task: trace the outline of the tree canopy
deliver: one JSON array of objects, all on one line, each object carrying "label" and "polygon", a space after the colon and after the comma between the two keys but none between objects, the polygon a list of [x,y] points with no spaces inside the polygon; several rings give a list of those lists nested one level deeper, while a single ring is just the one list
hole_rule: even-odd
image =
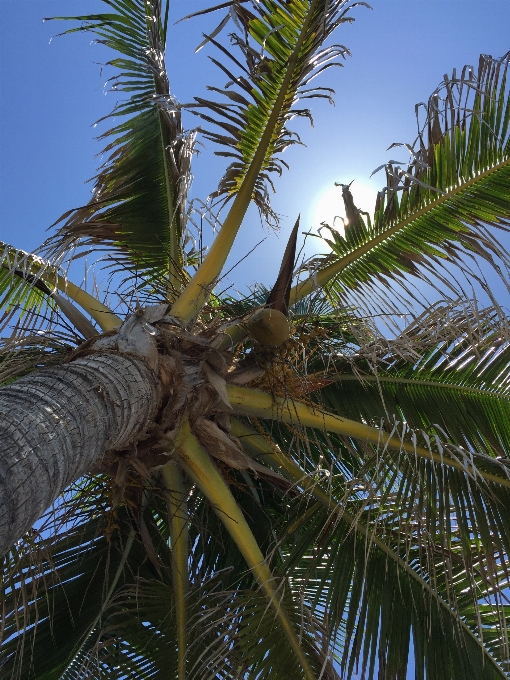
[{"label": "tree canopy", "polygon": [[[190,16],[199,25],[202,15],[219,12],[218,28],[204,37],[219,72],[209,96],[182,103],[170,89],[164,51],[171,8],[167,0],[105,0],[105,13],[72,17],[67,33],[88,32],[112,51],[113,85],[123,98],[112,110],[90,202],[65,213],[36,254],[0,244],[0,290],[5,338],[0,349],[0,397],[36,385],[37,375],[60,377],[97,357],[112,354],[141,362],[158,385],[158,405],[118,447],[109,448],[66,489],[55,483],[54,506],[4,555],[0,668],[8,678],[114,678],[365,679],[496,680],[510,678],[508,575],[510,525],[509,314],[493,283],[507,287],[510,259],[505,243],[510,222],[510,53],[497,58],[481,54],[478,65],[448,74],[417,112],[417,137],[407,146],[409,164],[390,160],[380,167],[383,185],[371,214],[357,209],[349,185],[340,186],[346,213],[345,225],[324,224],[319,232],[324,254],[307,259],[299,254],[299,215],[284,253],[278,278],[242,297],[216,285],[249,206],[254,204],[267,225],[278,226],[270,200],[276,177],[286,170],[285,149],[298,142],[291,119],[310,116],[310,100],[331,98],[327,70],[349,54],[338,35],[362,3],[339,0],[235,0],[217,3]],[[229,163],[216,191],[204,201],[189,201],[193,158],[201,138]],[[72,284],[72,261],[90,253],[108,276],[108,290]],[[212,246],[204,250],[200,230],[204,220],[218,227]]]}]

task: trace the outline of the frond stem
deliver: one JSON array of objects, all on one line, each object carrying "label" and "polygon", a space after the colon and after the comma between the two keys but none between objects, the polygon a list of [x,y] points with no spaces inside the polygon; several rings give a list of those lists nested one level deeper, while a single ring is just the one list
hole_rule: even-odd
[{"label": "frond stem", "polygon": [[161,468],[161,475],[166,490],[165,492],[168,510],[170,532],[172,563],[172,577],[175,600],[178,653],[178,673],[177,680],[186,680],[187,620],[187,614],[186,597],[189,587],[188,558],[188,514],[186,498],[186,491],[178,464],[171,460]]},{"label": "frond stem", "polygon": [[326,412],[298,401],[273,396],[259,390],[228,384],[227,389],[228,397],[235,413],[264,418],[325,430],[399,451],[403,450],[410,454],[431,460],[439,464],[448,466],[498,484],[510,488],[510,480],[477,469],[468,462],[462,463],[447,456],[438,454],[390,435],[381,429]]},{"label": "frond stem", "polygon": [[181,284],[179,276],[179,272],[178,265],[180,261],[180,256],[179,241],[177,235],[177,212],[174,205],[174,194],[170,174],[170,170],[168,166],[167,152],[161,112],[158,112],[158,116],[161,140],[165,179],[169,225],[169,249],[168,253],[169,283],[168,287],[171,292],[179,289]]},{"label": "frond stem", "polygon": [[41,279],[47,286],[53,286],[66,295],[88,313],[98,324],[104,332],[112,330],[123,322],[111,310],[91,295],[71,282],[65,277],[49,267],[47,263],[40,259],[0,242],[0,247],[4,247],[4,253],[0,265],[9,271],[17,273],[19,271],[26,275],[30,275]]},{"label": "frond stem", "polygon": [[175,449],[183,468],[205,495],[239,549],[261,589],[267,597],[294,653],[303,670],[307,680],[317,680],[303,651],[287,613],[284,608],[270,569],[244,516],[220,473],[191,431],[188,421],[184,421],[175,439]]},{"label": "frond stem", "polygon": [[325,377],[322,373],[318,373],[308,378],[321,377],[326,381],[337,382],[349,381],[366,382],[378,382],[413,385],[417,386],[432,387],[440,389],[451,389],[467,393],[478,394],[484,396],[494,397],[506,399],[510,399],[510,395],[485,389],[472,387],[445,382],[443,383],[437,381],[423,380],[418,379],[382,376],[363,376],[360,378],[354,375],[342,374]]}]

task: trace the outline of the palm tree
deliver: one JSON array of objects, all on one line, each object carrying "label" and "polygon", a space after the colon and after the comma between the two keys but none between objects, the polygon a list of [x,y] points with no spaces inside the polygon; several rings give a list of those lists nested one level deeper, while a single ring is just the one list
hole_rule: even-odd
[{"label": "palm tree", "polygon": [[[345,0],[231,0],[197,13],[228,12],[207,39],[229,84],[183,108],[170,92],[164,57],[170,3],[161,0],[106,0],[109,13],[76,17],[72,31],[89,31],[116,53],[114,86],[128,97],[109,114],[114,126],[101,136],[107,143],[90,202],[63,215],[55,234],[33,255],[2,243],[0,279],[4,327],[12,326],[0,354],[0,544],[4,553],[0,667],[4,678],[269,678],[273,679],[406,678],[411,657],[416,680],[496,680],[510,677],[508,578],[510,543],[509,318],[491,290],[490,280],[507,285],[510,257],[497,238],[510,224],[510,100],[507,81],[510,54],[498,59],[482,56],[476,73],[468,67],[446,79],[427,101],[408,165],[385,163],[386,182],[371,216],[356,209],[349,186],[341,186],[347,219],[343,233],[323,224],[327,254],[296,265],[297,218],[275,285],[235,299],[215,287],[249,205],[254,202],[267,222],[278,220],[268,201],[272,173],[283,171],[282,151],[296,140],[287,124],[294,115],[309,115],[300,100],[332,96],[329,89],[310,82],[348,52],[329,40],[353,9]],[[187,202],[196,134],[215,143],[231,162],[208,203]],[[72,284],[66,267],[80,254],[105,252],[109,286],[119,300]],[[199,219],[214,220],[220,209],[221,227],[206,254],[194,237]],[[182,112],[198,116],[204,129],[184,130]],[[218,37],[230,19],[234,25],[228,48]]]}]

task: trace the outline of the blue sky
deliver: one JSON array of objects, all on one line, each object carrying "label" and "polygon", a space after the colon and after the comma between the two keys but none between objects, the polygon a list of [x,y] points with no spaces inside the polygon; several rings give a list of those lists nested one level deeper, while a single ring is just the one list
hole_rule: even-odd
[{"label": "blue sky", "polygon": [[[336,181],[349,182],[354,179],[353,190],[360,189],[364,201],[382,185],[382,174],[369,181],[371,171],[390,157],[386,149],[393,142],[415,139],[414,104],[427,98],[446,73],[467,63],[476,65],[480,51],[498,57],[510,49],[510,0],[371,0],[373,9],[355,8],[356,23],[340,27],[335,40],[348,46],[353,54],[341,69],[331,69],[320,83],[336,89],[336,107],[317,100],[313,107],[315,128],[300,120],[295,125],[307,147],[289,149],[284,156],[291,167],[277,183],[273,206],[282,215],[280,235],[262,229],[255,210],[249,213],[229,262],[232,266],[264,237],[266,241],[229,277],[241,287],[259,281],[270,284],[278,267],[285,240],[298,213],[302,213],[302,231],[318,227],[317,203]],[[42,22],[42,17],[102,11],[101,0],[0,0],[0,239],[26,249],[33,249],[45,238],[47,228],[67,209],[83,204],[88,199],[90,188],[84,181],[93,175],[98,160],[93,157],[101,148],[93,138],[100,131],[91,124],[111,109],[115,99],[103,89],[107,77],[98,64],[107,60],[106,50],[92,43],[89,36],[68,36],[49,40],[66,26],[59,22]],[[193,95],[204,95],[206,84],[223,85],[225,78],[207,59],[208,47],[194,55],[194,49],[201,41],[201,33],[217,25],[221,14],[174,25],[170,33],[167,60],[172,90],[180,101],[190,101]],[[194,165],[193,195],[204,199],[215,188],[226,162],[212,155],[213,145],[209,142]],[[172,0],[171,9],[174,19],[211,4],[212,0]],[[189,126],[196,125],[196,118],[189,117]]]}]

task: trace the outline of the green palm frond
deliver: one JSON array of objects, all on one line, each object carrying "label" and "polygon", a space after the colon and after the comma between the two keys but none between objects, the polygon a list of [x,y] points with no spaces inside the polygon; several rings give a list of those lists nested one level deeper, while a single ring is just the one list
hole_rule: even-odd
[{"label": "green palm frond", "polygon": [[[2,568],[2,600],[5,627],[0,666],[7,677],[35,677],[35,668],[42,674],[62,665],[90,624],[100,606],[104,572],[106,565],[105,541],[97,541],[97,523],[86,522],[82,527],[78,518],[78,527],[69,529],[65,535],[56,540],[39,538],[35,532],[29,536],[4,557]],[[95,602],[82,597],[88,586],[92,586],[97,598]],[[94,573],[98,563],[103,565],[103,574],[96,573],[95,584],[86,577]],[[41,648],[32,648],[34,639],[44,642]],[[41,531],[46,533],[51,526],[43,521]]]},{"label": "green palm frond", "polygon": [[120,511],[115,518],[111,511],[111,499],[103,476],[93,478],[84,478],[64,493],[42,520],[39,527],[28,534],[3,558],[1,576],[2,587],[1,604],[3,615],[2,644],[0,655],[0,668],[4,677],[37,678],[59,678],[66,672],[70,678],[92,659],[98,638],[102,631],[108,599],[127,583],[133,583],[133,574],[146,578],[153,577],[154,571],[141,540],[136,540],[125,555],[131,530],[129,519]]},{"label": "green palm frond", "polygon": [[[503,594],[508,584],[509,526],[506,510],[510,503],[509,489],[476,482],[465,473],[430,461],[384,451],[376,451],[354,440],[274,423],[266,431],[273,442],[278,442],[282,450],[308,472],[312,490],[315,485],[325,487],[329,515],[321,516],[314,533],[305,522],[321,510],[304,497],[298,510],[284,525],[286,532],[293,532],[292,526],[303,527],[303,533],[295,548],[299,552],[301,544],[310,547],[303,566],[302,582],[318,611],[326,611],[330,622],[343,623],[350,611],[352,647],[343,645],[342,656],[353,661],[370,650],[383,650],[379,664],[398,664],[386,677],[392,677],[406,662],[410,634],[418,635],[422,643],[416,668],[425,663],[433,678],[442,678],[441,664],[432,658],[439,645],[450,677],[469,678],[468,669],[487,667],[488,677],[506,677],[502,670],[494,670],[499,663],[505,671],[509,656],[506,641],[506,619],[500,615],[507,605]],[[400,643],[393,624],[385,629],[379,616],[396,617],[405,643],[404,653],[395,653]],[[447,649],[455,638],[469,654],[465,666]],[[350,568],[345,568],[344,561],[354,551],[352,534],[357,535],[360,553]],[[334,553],[325,538],[329,530],[339,531],[342,538]],[[346,590],[341,597],[335,594],[328,600],[329,581],[340,581]],[[312,564],[321,558],[321,551],[325,552],[322,579],[313,574]],[[372,621],[369,631],[359,618],[362,608]],[[442,629],[447,630],[447,644],[432,640]],[[292,580],[290,557],[281,570]],[[496,661],[484,660],[483,644]],[[396,605],[406,610],[401,613],[391,613]],[[390,594],[400,587],[398,599]],[[297,481],[297,487],[308,488]],[[364,579],[376,579],[371,584]]]},{"label": "green palm frond", "polygon": [[[190,567],[191,587],[186,599],[188,617],[187,677],[191,679],[244,677],[244,673],[267,679],[275,677],[292,680],[300,675],[300,669],[274,614],[267,606],[267,601],[259,591],[237,547],[221,530],[221,522],[196,489],[189,497],[190,523]],[[92,636],[95,644],[83,649],[81,660],[82,668],[104,668],[125,678],[151,678],[170,671],[174,674],[177,667],[175,607],[174,593],[169,582],[144,577],[118,590],[104,614],[101,628]],[[273,550],[276,535],[272,527],[282,494],[259,480],[246,480],[237,474],[232,489],[259,541],[274,562],[278,562],[280,553]],[[327,680],[338,680],[325,650],[320,643],[326,636],[321,623],[309,609],[304,614],[302,604],[293,599],[293,586],[282,578],[279,585],[295,629],[301,631],[303,646],[316,667],[318,676],[323,665]],[[63,677],[67,680],[81,677],[75,664],[68,666]],[[163,535],[168,535],[162,517],[159,513],[158,526]],[[158,514],[157,505],[152,502],[152,511]]]},{"label": "green palm frond", "polygon": [[39,257],[32,255],[3,242],[0,242],[0,306],[3,316],[0,327],[2,329],[16,317],[22,318],[28,314],[33,318],[27,323],[38,324],[34,317],[39,317],[40,325],[45,325],[46,316],[51,314],[54,308],[54,302],[51,297],[52,291],[45,282],[45,272],[50,278],[55,279],[56,269]]},{"label": "green palm frond", "polygon": [[[275,216],[267,201],[270,172],[281,172],[282,161],[277,156],[294,141],[287,127],[288,120],[296,115],[310,115],[308,110],[296,109],[293,104],[302,97],[323,96],[320,89],[307,87],[313,78],[337,62],[331,61],[348,53],[343,45],[328,46],[326,41],[340,24],[352,20],[347,14],[354,5],[348,5],[346,0],[289,0],[269,0],[254,6],[255,14],[235,4],[238,19],[244,27],[244,35],[232,38],[238,44],[246,66],[222,47],[222,52],[227,54],[244,73],[237,78],[224,66],[216,62],[230,79],[224,89],[213,88],[223,96],[223,101],[197,100],[198,114],[220,127],[222,133],[206,132],[206,136],[226,146],[226,155],[235,157],[214,195],[225,202],[233,198],[232,204],[210,249],[191,280],[172,307],[171,314],[186,324],[196,317],[212,290],[222,270],[252,200],[257,204],[261,213],[271,220]],[[199,112],[204,106],[210,113]]]},{"label": "green palm frond", "polygon": [[123,119],[100,136],[100,140],[110,140],[103,152],[108,157],[95,178],[92,199],[84,206],[66,213],[58,221],[63,223],[51,247],[66,252],[76,243],[94,247],[107,246],[121,252],[117,257],[141,271],[149,271],[161,278],[170,276],[170,286],[179,291],[183,281],[183,268],[187,263],[185,249],[187,216],[186,199],[191,179],[190,166],[194,148],[195,133],[183,131],[179,103],[170,93],[165,64],[165,49],[169,4],[166,0],[111,0],[105,1],[112,11],[108,13],[73,17],[57,17],[81,22],[79,26],[66,32],[86,31],[97,35],[98,42],[114,50],[119,55],[107,63],[119,72],[111,80],[114,91],[127,93],[130,98],[117,105],[107,119]]},{"label": "green palm frond", "polygon": [[[383,528],[365,512],[361,517],[356,530],[341,512],[336,522],[326,510],[315,512],[294,537],[294,545],[288,554],[285,569],[293,582],[303,589],[305,603],[323,612],[331,624],[332,645],[336,644],[345,678],[360,677],[375,677],[375,669],[379,668],[380,677],[402,679],[407,678],[410,649],[414,646],[414,677],[440,680],[445,677],[466,680],[471,677],[503,679],[507,677],[508,651],[505,644],[505,630],[510,612],[508,606],[486,605],[480,618],[484,623],[478,628],[470,586],[476,591],[476,582],[466,576],[462,559],[455,560],[455,543],[448,551],[426,552],[413,543],[413,532],[400,536],[397,531],[392,534],[389,520]],[[366,530],[362,532],[358,529],[368,519]],[[384,531],[384,543],[377,537]],[[293,511],[302,515],[302,506]]]},{"label": "green palm frond", "polygon": [[81,336],[88,338],[97,334],[96,329],[86,316],[72,303],[60,293],[78,293],[79,303],[89,310],[91,301],[96,308],[92,311],[92,316],[96,316],[95,312],[106,309],[89,295],[72,284],[58,265],[4,243],[0,241],[0,307],[2,314],[0,321],[0,332],[13,322],[16,328],[16,335],[28,332],[32,333],[42,328],[46,330],[60,326],[76,336],[75,341]]},{"label": "green palm frond", "polygon": [[[499,495],[491,510],[480,501],[480,491],[460,480],[452,470],[431,469],[426,462],[412,463],[402,459],[393,467],[386,451],[377,464],[360,448],[356,465],[356,445],[326,434],[289,431],[280,425],[271,427],[271,439],[309,471],[310,488],[325,487],[326,508],[312,502],[308,495],[297,494],[293,509],[282,525],[283,534],[293,538],[290,546],[282,539],[280,550],[283,556],[281,570],[304,595],[304,602],[320,620],[321,613],[327,621],[331,644],[351,673],[359,658],[364,666],[377,651],[379,667],[386,669],[384,677],[406,677],[410,637],[414,636],[416,677],[425,666],[430,678],[469,678],[474,668],[483,676],[503,678],[508,664],[507,625],[507,605],[504,593],[507,586],[508,525],[504,510],[508,505],[508,494]],[[451,649],[453,639],[467,657],[462,661],[458,650]],[[501,515],[494,522],[493,508]],[[296,487],[306,488],[298,480]]]},{"label": "green palm frond", "polygon": [[[115,579],[126,545],[127,528],[121,507],[110,519],[120,525],[107,541],[109,496],[105,494],[104,479],[85,481],[73,491],[67,507],[59,512],[74,525],[64,531],[65,519],[60,519],[60,529],[54,538],[36,542],[19,557],[13,553],[4,564],[4,603],[8,625],[0,666],[5,673],[30,678],[76,680],[87,674],[116,678],[151,678],[176,667],[177,659],[173,593],[167,568],[159,579],[140,539],[135,540],[117,584]],[[189,626],[188,672],[190,678],[203,679],[206,668],[214,678],[230,678],[232,673],[251,670],[262,678],[282,677],[291,679],[299,676],[299,667],[289,651],[287,640],[254,583],[235,544],[222,534],[217,516],[198,494],[190,496],[190,528],[192,551],[190,557],[191,592],[188,596]],[[278,512],[281,493],[256,480],[248,484],[239,476],[233,491],[260,542],[270,554],[275,539],[271,516]],[[302,606],[292,602],[290,586],[284,583],[286,600],[295,628],[302,631],[304,647],[320,668],[324,654],[317,642],[317,635],[324,635],[320,624],[309,611],[304,622]],[[169,551],[164,546],[168,536],[163,507],[163,495],[158,492],[149,501],[146,514],[147,526],[162,566],[170,563]],[[28,598],[30,602],[23,611],[25,618],[15,621],[16,606]],[[329,672],[323,677],[336,680],[336,674]],[[116,587],[110,598],[106,592]]]},{"label": "green palm frond", "polygon": [[[231,591],[222,590],[221,572],[188,594],[187,603],[190,619],[187,655],[187,677],[191,680],[200,680],[205,677],[221,680],[234,677],[249,677],[290,679],[300,677],[300,669],[288,648],[288,644],[278,627],[273,613],[267,609],[265,600],[255,591],[238,589]],[[112,606],[105,627],[105,643],[111,635],[112,645],[101,656],[102,663],[109,668],[116,665],[121,671],[122,677],[133,678],[156,678],[169,671],[174,678],[177,664],[175,621],[173,615],[173,600],[171,587],[155,580],[138,582],[134,587],[122,589]],[[302,612],[286,597],[296,627],[303,627],[303,644],[315,649],[314,625],[310,612],[303,626]],[[337,680],[335,673],[327,670],[324,676],[328,680]],[[117,643],[122,654],[116,654]]]},{"label": "green palm frond", "polygon": [[[494,357],[494,351],[486,352],[479,372],[470,367],[466,370],[445,369],[434,364],[442,359],[440,351],[430,352],[420,367],[388,372],[379,371],[375,374],[357,375],[349,373],[334,376],[333,384],[321,390],[321,401],[329,409],[349,417],[357,416],[372,421],[382,418],[395,416],[397,420],[405,421],[411,429],[427,431],[429,435],[444,438],[458,446],[494,457],[510,458],[510,433],[509,429],[510,398],[507,385],[500,387],[490,382],[491,376],[500,377],[501,372],[508,372],[508,346]],[[487,375],[481,373],[485,367]]]},{"label": "green palm frond", "polygon": [[426,108],[427,118],[414,145],[405,145],[413,155],[409,167],[400,167],[394,160],[386,165],[387,185],[378,198],[373,220],[366,220],[356,210],[343,235],[332,231],[333,238],[327,240],[333,251],[316,275],[295,287],[291,299],[295,301],[333,280],[332,293],[339,299],[349,299],[349,291],[364,295],[383,286],[392,289],[395,277],[404,285],[404,276],[412,275],[431,281],[447,282],[448,274],[440,268],[441,261],[453,262],[470,275],[472,281],[479,277],[473,258],[483,258],[507,281],[510,259],[507,251],[498,241],[490,227],[507,231],[510,218],[510,95],[507,77],[510,54],[498,59],[482,55],[477,76],[467,66],[458,77],[455,72],[431,95]]},{"label": "green palm frond", "polygon": [[[472,508],[462,500],[470,494],[469,484],[459,486],[446,470],[427,471],[401,461],[397,473],[391,471],[381,480],[368,474],[370,462],[358,461],[357,472],[351,464],[356,454],[353,445],[320,433],[290,432],[281,426],[271,427],[271,439],[280,442],[281,449],[310,470],[311,489],[320,485],[329,490],[324,495],[327,501],[323,510],[303,493],[296,493],[293,509],[281,524],[280,568],[317,618],[323,617],[331,646],[351,671],[358,658],[363,664],[377,652],[379,667],[386,669],[383,677],[405,677],[411,635],[421,643],[415,650],[416,678],[425,665],[431,678],[469,678],[472,670],[477,669],[482,677],[506,677],[503,671],[508,660],[506,632],[504,589],[509,582],[505,563],[508,547],[501,549],[491,522],[489,532],[469,520],[465,511],[482,517],[487,508]],[[452,506],[442,503],[448,486],[461,500]],[[463,661],[452,645],[454,639],[467,656]],[[499,510],[507,506],[508,499],[499,498]],[[482,535],[487,539],[480,543],[470,537]],[[409,487],[416,493],[408,503]],[[380,472],[389,471],[382,460]],[[306,488],[298,480],[296,488]],[[476,598],[485,598],[481,606]]]},{"label": "green palm frond", "polygon": [[[238,56],[218,43],[213,35],[204,38],[218,48],[223,59],[213,61],[229,79],[224,88],[209,87],[221,97],[215,101],[196,97],[196,108],[192,110],[209,124],[214,124],[219,131],[203,130],[204,136],[225,148],[214,153],[233,159],[212,198],[221,198],[223,204],[236,196],[248,174],[255,172],[257,177],[252,196],[262,215],[272,223],[278,220],[269,203],[269,189],[272,185],[270,173],[280,174],[286,164],[279,155],[289,146],[300,142],[298,137],[288,129],[287,124],[295,116],[311,117],[310,110],[296,107],[299,101],[312,98],[331,99],[332,89],[309,86],[314,77],[335,65],[342,65],[336,60],[350,53],[344,45],[324,45],[339,25],[355,20],[347,13],[357,5],[367,5],[363,1],[350,4],[344,0],[331,2],[320,0],[268,0],[262,3],[251,4],[249,9],[239,3],[231,3],[237,26],[242,29],[241,33],[230,33],[230,44],[238,48]],[[227,15],[219,28],[229,19]],[[231,68],[240,75],[233,75]]]},{"label": "green palm frond", "polygon": [[377,354],[373,342],[359,348],[349,356],[331,357],[327,368],[321,360],[315,362],[315,368],[323,368],[309,377],[311,387],[319,384],[319,390],[313,393],[325,407],[350,418],[362,418],[367,422],[379,422],[381,418],[392,418],[405,423],[412,429],[419,430],[487,456],[510,458],[510,432],[508,425],[510,398],[508,379],[510,368],[510,328],[498,309],[491,308],[471,310],[457,306],[434,305],[427,315],[422,316],[393,341],[388,341]]},{"label": "green palm frond", "polygon": [[0,308],[3,313],[0,323],[0,331],[16,318],[16,333],[34,332],[43,326],[47,330],[53,326],[62,326],[79,338],[76,331],[85,338],[94,337],[98,332],[90,320],[77,308],[76,303],[97,323],[102,330],[109,330],[121,322],[119,318],[105,305],[69,280],[58,258],[44,259],[33,253],[29,253],[0,241]]}]

